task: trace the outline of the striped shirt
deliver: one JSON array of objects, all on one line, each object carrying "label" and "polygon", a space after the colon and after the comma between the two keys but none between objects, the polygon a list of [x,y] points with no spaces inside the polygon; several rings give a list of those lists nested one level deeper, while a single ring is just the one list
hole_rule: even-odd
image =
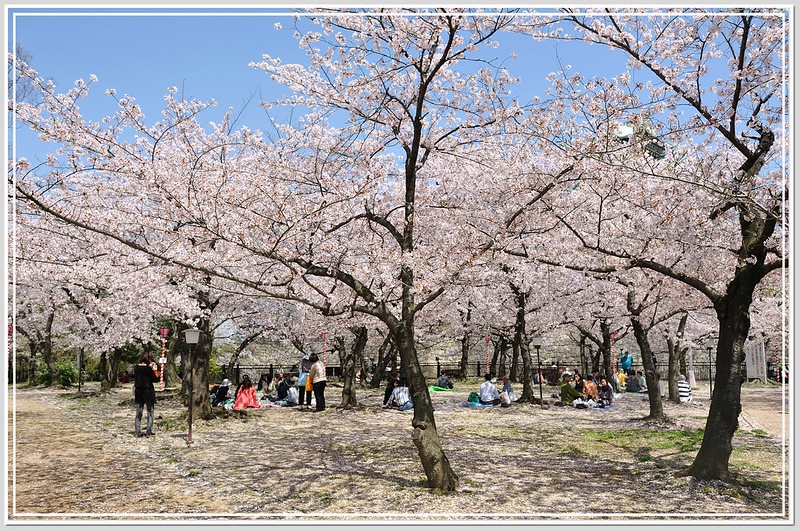
[{"label": "striped shirt", "polygon": [[678,381],[677,383],[680,402],[685,403],[692,403],[692,397],[691,388],[688,382],[684,381]]}]

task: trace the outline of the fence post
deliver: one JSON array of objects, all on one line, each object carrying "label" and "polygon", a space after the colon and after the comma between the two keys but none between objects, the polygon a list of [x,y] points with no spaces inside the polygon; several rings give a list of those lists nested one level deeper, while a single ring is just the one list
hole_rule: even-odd
[{"label": "fence post", "polygon": [[235,384],[238,386],[240,382],[240,364],[238,364],[236,365],[235,374]]}]

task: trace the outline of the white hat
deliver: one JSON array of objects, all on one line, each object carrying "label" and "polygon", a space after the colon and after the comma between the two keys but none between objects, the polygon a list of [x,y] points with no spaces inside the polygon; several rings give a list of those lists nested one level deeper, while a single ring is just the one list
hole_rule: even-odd
[{"label": "white hat", "polygon": [[231,382],[227,379],[228,378],[224,379],[220,385],[223,386],[230,386]]}]

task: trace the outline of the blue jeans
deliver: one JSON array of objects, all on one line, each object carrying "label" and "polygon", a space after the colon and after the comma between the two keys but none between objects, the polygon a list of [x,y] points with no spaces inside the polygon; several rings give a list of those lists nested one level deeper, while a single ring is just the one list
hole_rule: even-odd
[{"label": "blue jeans", "polygon": [[397,410],[401,411],[404,411],[409,410],[413,408],[413,404],[411,398],[410,400],[410,397],[408,402],[402,406],[398,406]]},{"label": "blue jeans", "polygon": [[[136,406],[137,410],[135,420],[135,432],[136,436],[141,435],[141,421],[145,404],[141,403],[137,403]],[[148,414],[147,423],[146,434],[150,435],[153,433],[154,411],[154,404],[147,404],[147,410]]]}]

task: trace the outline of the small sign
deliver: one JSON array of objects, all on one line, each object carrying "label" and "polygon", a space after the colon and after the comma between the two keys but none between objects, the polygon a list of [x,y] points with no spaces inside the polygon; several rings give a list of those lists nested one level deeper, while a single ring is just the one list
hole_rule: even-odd
[{"label": "small sign", "polygon": [[165,364],[167,361],[166,357],[162,357],[159,359],[159,363],[161,364]]},{"label": "small sign", "polygon": [[747,374],[747,379],[760,379],[766,382],[766,374],[765,351],[763,342],[747,344],[744,348]]}]

